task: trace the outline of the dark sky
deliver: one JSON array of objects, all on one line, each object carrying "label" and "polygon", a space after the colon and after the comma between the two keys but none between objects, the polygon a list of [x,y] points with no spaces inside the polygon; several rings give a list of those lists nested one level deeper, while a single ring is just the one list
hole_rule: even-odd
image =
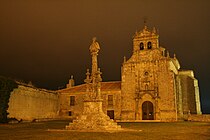
[{"label": "dark sky", "polygon": [[74,75],[76,84],[81,84],[85,78],[86,69],[90,67],[90,60],[89,47],[92,41],[92,37],[96,36],[100,44],[101,48],[99,56],[99,65],[103,73],[103,81],[107,81],[120,80],[121,72],[120,72],[123,56],[130,57],[132,53],[132,37],[136,30],[141,30],[143,26],[144,17],[148,18],[147,25],[152,28],[154,25],[159,31],[161,45],[170,51],[171,57],[175,52],[180,62],[182,69],[190,69],[194,70],[195,76],[199,81],[202,107],[204,113],[210,113],[210,88],[209,86],[210,76],[210,1],[208,0],[106,0],[13,0],[0,0],[0,60],[1,64],[0,71],[0,75],[22,80],[27,82],[32,81],[35,86],[50,89],[56,89],[65,85],[70,77],[70,75]]}]

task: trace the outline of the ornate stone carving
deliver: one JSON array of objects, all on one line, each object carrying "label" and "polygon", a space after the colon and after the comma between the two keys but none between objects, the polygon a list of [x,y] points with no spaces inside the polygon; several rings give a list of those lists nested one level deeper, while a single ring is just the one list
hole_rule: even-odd
[{"label": "ornate stone carving", "polygon": [[90,52],[92,56],[92,70],[91,75],[88,68],[84,82],[85,82],[87,86],[87,92],[86,96],[84,100],[84,107],[82,115],[80,115],[77,119],[73,121],[73,123],[66,126],[66,129],[73,130],[92,130],[96,131],[113,130],[121,130],[121,126],[118,125],[105,114],[102,110],[102,106],[101,89],[101,82],[102,80],[101,75],[100,68],[98,68],[97,60],[97,56],[100,49],[98,42],[96,42],[96,38],[93,38],[93,41],[90,47]]}]

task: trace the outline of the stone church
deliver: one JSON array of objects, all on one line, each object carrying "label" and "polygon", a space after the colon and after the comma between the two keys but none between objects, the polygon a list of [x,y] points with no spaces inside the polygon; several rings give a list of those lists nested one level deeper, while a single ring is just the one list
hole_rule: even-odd
[{"label": "stone church", "polygon": [[[202,117],[200,103],[198,82],[192,70],[186,70],[180,69],[180,65],[176,56],[170,57],[169,53],[159,44],[159,37],[155,29],[149,30],[147,26],[146,26],[140,31],[135,33],[133,40],[133,55],[128,59],[124,58],[121,69],[121,81],[100,82],[100,91],[103,101],[102,106],[103,112],[107,114],[112,119],[119,121],[140,121],[144,120],[167,121],[189,120],[189,116],[196,115]],[[84,98],[87,93],[87,84],[85,84],[74,86],[73,76],[69,81],[66,88],[56,91],[52,91],[37,88],[30,84],[17,83],[19,87],[12,91],[9,101],[8,116],[10,118],[15,118],[18,120],[28,120],[28,121],[44,119],[71,118],[74,119],[82,113],[84,106]],[[89,69],[87,71],[87,78],[90,74]]]},{"label": "stone church", "polygon": [[[123,121],[157,120],[158,121],[170,121],[187,120],[189,114],[202,114],[201,112],[198,82],[192,70],[186,70],[180,69],[180,65],[178,60],[175,55],[171,58],[167,50],[159,45],[159,36],[154,28],[150,31],[146,25],[145,27],[140,31],[135,33],[133,40],[133,54],[128,60],[124,59],[121,69],[121,81],[101,82],[101,92],[103,100],[103,111],[112,119]],[[57,91],[59,101],[59,116],[65,118],[74,118],[81,114],[83,109],[83,100],[86,93],[86,84],[74,86],[73,76],[69,81],[66,88]],[[87,70],[87,75],[90,73]]]}]

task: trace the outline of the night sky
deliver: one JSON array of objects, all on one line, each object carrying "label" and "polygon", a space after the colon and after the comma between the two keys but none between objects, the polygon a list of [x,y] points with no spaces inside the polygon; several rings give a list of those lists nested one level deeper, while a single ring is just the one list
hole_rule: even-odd
[{"label": "night sky", "polygon": [[123,61],[123,56],[130,57],[132,53],[132,38],[136,30],[142,30],[145,16],[147,20],[147,24],[151,29],[154,25],[158,29],[160,37],[160,45],[170,51],[171,57],[175,52],[182,69],[190,69],[194,70],[195,76],[199,81],[201,101],[203,113],[210,113],[210,54],[210,0],[105,0],[26,0],[0,0],[0,60],[1,64],[0,71],[0,75],[22,80],[26,82],[32,81],[35,86],[48,89],[57,89],[60,87],[64,87],[71,75],[73,75],[77,85],[82,83],[85,78],[86,69],[91,67],[91,58],[89,52],[89,47],[92,41],[92,37],[96,36],[101,48],[99,55],[99,65],[101,69],[103,81],[119,81],[121,78],[121,65]]}]

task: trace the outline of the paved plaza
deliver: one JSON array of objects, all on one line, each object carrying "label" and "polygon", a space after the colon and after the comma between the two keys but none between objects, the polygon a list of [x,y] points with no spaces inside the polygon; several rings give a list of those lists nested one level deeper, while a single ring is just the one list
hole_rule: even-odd
[{"label": "paved plaza", "polygon": [[206,140],[210,139],[210,123],[200,122],[184,122],[164,123],[156,122],[150,123],[152,122],[130,123],[119,123],[122,127],[122,128],[130,130],[135,130],[131,131],[107,132],[84,132],[68,131],[64,130],[65,126],[69,124],[69,121],[63,120],[57,121],[38,122],[30,123],[8,124],[0,124],[0,140],[18,140],[20,139],[35,140],[90,140],[137,140],[141,139],[148,140],[179,140]]}]

